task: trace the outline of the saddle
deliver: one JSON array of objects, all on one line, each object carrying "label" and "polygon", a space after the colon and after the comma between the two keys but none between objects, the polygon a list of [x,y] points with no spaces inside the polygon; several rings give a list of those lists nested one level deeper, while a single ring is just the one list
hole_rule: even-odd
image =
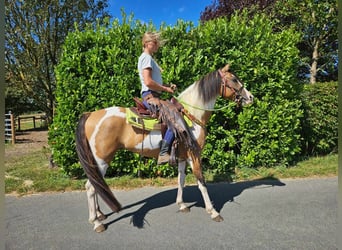
[{"label": "saddle", "polygon": [[[128,117],[128,122],[134,126],[148,131],[155,130],[161,130],[162,136],[163,138],[167,129],[167,125],[164,120],[170,119],[164,117],[163,121],[159,112],[160,108],[156,109],[150,110],[146,108],[141,99],[137,97],[132,97],[135,102],[136,106],[129,108],[130,112],[127,117]],[[160,106],[167,106],[167,109],[172,109],[176,108],[178,113],[179,111],[181,114],[184,108],[183,105],[178,102],[173,96],[170,100],[170,103],[160,100]],[[191,121],[187,120],[188,125],[191,125]],[[171,103],[173,107],[171,107]]]},{"label": "saddle", "polygon": [[135,107],[131,107],[130,110],[140,117],[142,118],[147,117],[151,117],[151,113],[145,106],[142,101],[142,100],[137,97],[133,97],[133,101],[134,100],[136,105]]},{"label": "saddle", "polygon": [[[145,127],[145,121],[148,119],[153,119],[159,123],[160,125],[162,136],[163,138],[167,128],[171,128],[175,136],[171,151],[170,162],[174,164],[176,163],[177,148],[179,141],[183,143],[185,147],[191,150],[197,150],[199,146],[196,140],[191,132],[189,128],[189,123],[191,124],[190,120],[185,121],[184,113],[184,106],[180,103],[173,97],[169,100],[160,100],[157,116],[156,115],[155,110],[148,110],[143,103],[141,99],[134,97],[133,99],[137,105],[135,107],[131,107],[130,110],[133,113],[141,120],[143,126]],[[158,117],[158,119],[155,118]]]},{"label": "saddle", "polygon": [[[135,107],[131,107],[130,110],[140,117],[142,118],[146,118],[150,117],[151,118],[155,118],[150,110],[147,109],[140,98],[136,97],[133,97],[133,101],[134,100],[136,105]],[[177,110],[179,112],[183,112],[184,108],[184,106],[180,103],[173,97],[170,100],[170,101]]]}]

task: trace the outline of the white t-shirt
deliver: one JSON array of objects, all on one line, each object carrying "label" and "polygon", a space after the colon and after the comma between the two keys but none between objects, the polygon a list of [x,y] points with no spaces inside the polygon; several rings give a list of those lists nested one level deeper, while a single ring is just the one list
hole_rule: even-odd
[{"label": "white t-shirt", "polygon": [[152,78],[153,80],[161,85],[163,85],[163,84],[160,67],[158,65],[152,57],[152,56],[144,52],[143,52],[139,58],[138,63],[138,67],[139,75],[142,87],[141,88],[141,93],[145,91],[147,91],[150,89],[145,85],[144,81],[143,74],[142,75],[144,69],[151,68],[152,70]]}]

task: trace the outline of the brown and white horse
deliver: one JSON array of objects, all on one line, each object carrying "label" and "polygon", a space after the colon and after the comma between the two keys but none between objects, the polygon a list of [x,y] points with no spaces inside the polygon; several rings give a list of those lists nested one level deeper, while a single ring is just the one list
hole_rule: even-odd
[{"label": "brown and white horse", "polygon": [[[138,129],[126,122],[126,107],[110,107],[105,109],[83,114],[79,121],[76,133],[76,146],[79,159],[82,166],[88,178],[86,185],[89,211],[89,222],[94,224],[94,231],[101,232],[105,230],[105,226],[100,222],[106,218],[99,208],[97,193],[98,194],[115,213],[121,210],[121,205],[116,199],[106,183],[104,179],[105,174],[110,162],[113,158],[116,151],[120,149],[126,149],[144,156],[157,158],[159,151],[159,143],[162,138],[161,131],[147,131]],[[201,151],[205,142],[206,132],[205,125],[209,120],[217,98],[221,96],[226,99],[233,100],[242,105],[253,103],[253,96],[244,86],[237,76],[229,70],[229,64],[223,68],[215,71],[208,74],[185,89],[177,98],[194,119],[193,124],[190,129],[197,141]],[[178,190],[176,202],[179,206],[180,211],[187,212],[190,210],[183,201],[183,189],[185,181],[186,162],[190,165],[193,173],[197,179],[198,185],[203,197],[206,211],[210,214],[212,219],[216,221],[222,221],[223,219],[213,206],[209,197],[202,171],[200,156],[202,152],[192,152],[179,144],[178,177]]]}]

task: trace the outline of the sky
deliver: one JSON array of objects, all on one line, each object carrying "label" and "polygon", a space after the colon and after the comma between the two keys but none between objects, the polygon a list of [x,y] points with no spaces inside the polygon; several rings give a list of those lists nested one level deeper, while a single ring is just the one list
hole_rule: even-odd
[{"label": "sky", "polygon": [[109,0],[108,3],[109,7],[108,9],[110,14],[115,18],[121,19],[121,8],[123,8],[128,17],[132,12],[134,15],[134,19],[138,19],[144,23],[148,23],[151,21],[158,28],[163,21],[168,25],[174,26],[179,18],[185,21],[192,21],[196,25],[199,23],[201,11],[202,13],[207,5],[208,6],[212,4],[214,0],[170,0],[166,1],[160,0]]}]

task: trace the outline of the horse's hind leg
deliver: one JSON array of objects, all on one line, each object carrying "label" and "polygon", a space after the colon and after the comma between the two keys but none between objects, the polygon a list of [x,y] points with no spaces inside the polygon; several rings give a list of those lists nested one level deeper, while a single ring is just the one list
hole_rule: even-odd
[{"label": "horse's hind leg", "polygon": [[105,226],[100,222],[105,219],[105,215],[101,212],[99,208],[97,196],[94,188],[90,181],[88,180],[85,186],[86,187],[88,203],[89,215],[89,222],[94,225],[94,230],[97,232],[101,232],[105,230]]},{"label": "horse's hind leg", "polygon": [[182,161],[178,163],[178,190],[176,202],[178,204],[180,212],[189,212],[190,210],[183,201],[183,192],[185,181],[185,179],[186,161]]},{"label": "horse's hind leg", "polygon": [[96,218],[100,221],[102,221],[106,219],[107,217],[100,209],[99,203],[98,200],[98,195],[95,191],[95,204]]}]

